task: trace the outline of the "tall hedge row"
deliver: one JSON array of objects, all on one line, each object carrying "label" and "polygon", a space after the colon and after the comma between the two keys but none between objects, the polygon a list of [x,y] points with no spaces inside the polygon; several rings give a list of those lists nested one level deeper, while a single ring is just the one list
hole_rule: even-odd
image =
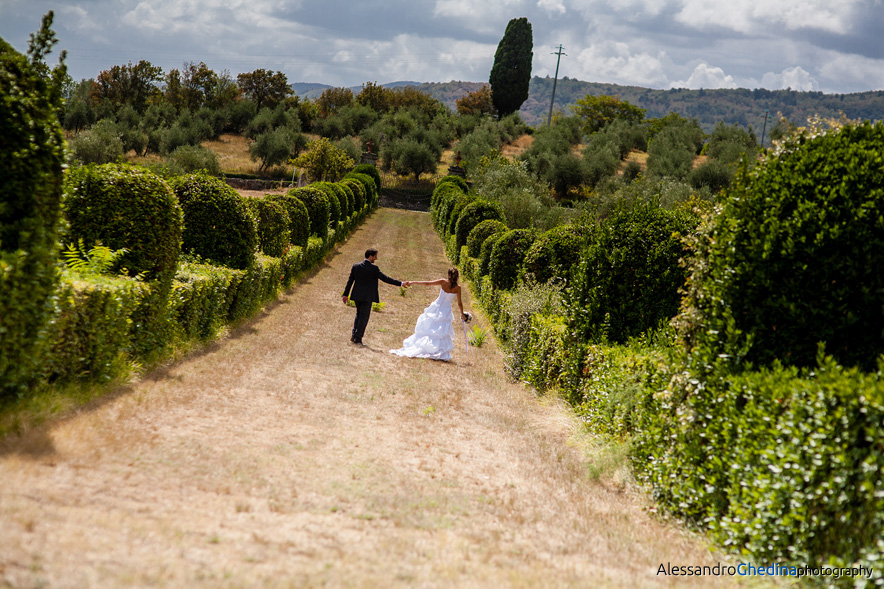
[{"label": "tall hedge row", "polygon": [[[56,241],[61,213],[64,156],[62,131],[57,119],[63,105],[56,74],[64,74],[63,64],[51,78],[42,75],[41,65],[17,52],[0,38],[0,177],[0,315],[0,401],[23,394],[41,373],[43,352],[48,344],[47,328],[53,312],[53,297],[58,282]],[[51,17],[44,24],[44,31],[50,33]],[[37,45],[33,48],[39,52],[47,48]]]}]

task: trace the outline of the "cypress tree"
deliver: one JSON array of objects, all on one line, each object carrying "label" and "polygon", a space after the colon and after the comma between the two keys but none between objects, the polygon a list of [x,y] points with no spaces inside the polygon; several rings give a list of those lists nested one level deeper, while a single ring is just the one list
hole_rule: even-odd
[{"label": "cypress tree", "polygon": [[492,90],[492,101],[501,118],[517,111],[528,97],[533,55],[533,41],[532,26],[525,17],[510,20],[496,51],[494,64],[491,70],[489,82]]}]

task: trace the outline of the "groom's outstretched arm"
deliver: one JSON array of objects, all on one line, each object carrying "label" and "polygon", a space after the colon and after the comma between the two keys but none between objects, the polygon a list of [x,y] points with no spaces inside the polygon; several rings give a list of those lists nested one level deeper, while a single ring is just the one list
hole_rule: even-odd
[{"label": "groom's outstretched arm", "polygon": [[391,278],[387,276],[382,272],[379,269],[377,274],[379,279],[389,284],[396,286],[402,286],[402,281]]}]

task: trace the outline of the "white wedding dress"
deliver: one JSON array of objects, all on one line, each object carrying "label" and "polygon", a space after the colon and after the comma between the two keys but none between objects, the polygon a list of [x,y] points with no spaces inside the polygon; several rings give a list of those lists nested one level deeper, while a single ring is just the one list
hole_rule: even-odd
[{"label": "white wedding dress", "polygon": [[454,347],[454,318],[452,304],[456,297],[456,293],[447,293],[440,288],[440,293],[436,300],[431,303],[418,318],[414,333],[403,341],[403,347],[389,352],[403,357],[426,358],[447,361],[451,359],[451,353]]}]

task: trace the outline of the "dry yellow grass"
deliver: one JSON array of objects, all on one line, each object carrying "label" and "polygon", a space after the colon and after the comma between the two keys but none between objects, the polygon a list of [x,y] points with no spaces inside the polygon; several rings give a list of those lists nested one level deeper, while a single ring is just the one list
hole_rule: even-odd
[{"label": "dry yellow grass", "polygon": [[[0,583],[13,587],[603,587],[734,586],[731,579],[666,578],[655,575],[659,564],[715,564],[719,559],[696,537],[649,515],[647,502],[608,448],[584,434],[569,409],[553,398],[542,399],[504,377],[500,352],[492,341],[468,354],[458,346],[451,364],[402,358],[386,353],[410,333],[417,315],[438,293],[416,286],[402,298],[396,288],[381,284],[385,311],[372,314],[363,349],[347,342],[354,312],[339,300],[350,267],[368,246],[380,247],[379,267],[399,279],[431,279],[441,276],[448,264],[426,214],[380,209],[312,273],[258,317],[207,348],[119,390],[80,413],[0,442]],[[481,325],[489,325],[465,293],[465,303]],[[605,471],[599,479],[588,476],[593,467]]]}]

